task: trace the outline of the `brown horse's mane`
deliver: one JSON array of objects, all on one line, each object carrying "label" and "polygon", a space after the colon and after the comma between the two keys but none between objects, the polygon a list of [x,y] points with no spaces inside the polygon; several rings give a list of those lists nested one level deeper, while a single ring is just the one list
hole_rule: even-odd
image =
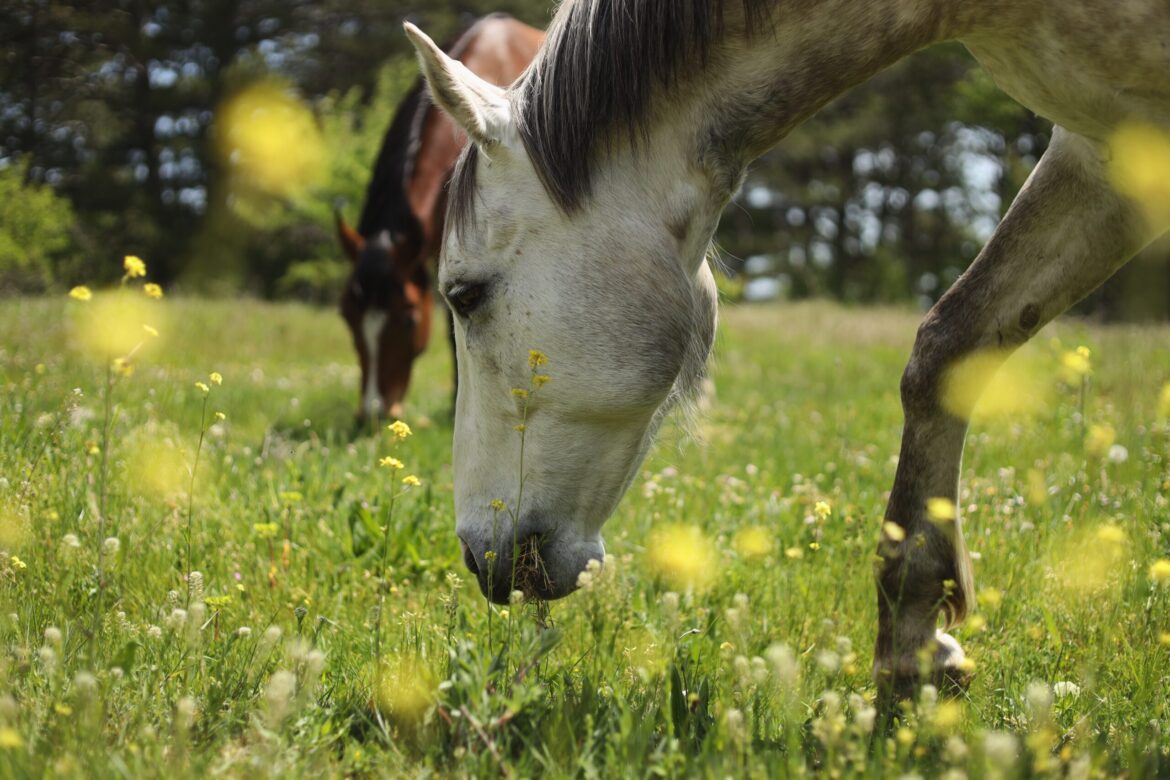
[{"label": "brown horse's mane", "polygon": [[[369,238],[385,230],[395,235],[405,233],[421,240],[422,230],[417,217],[410,208],[408,189],[421,143],[421,137],[427,114],[434,106],[424,80],[420,77],[415,82],[399,106],[385,134],[376,160],[357,228],[360,235]],[[492,14],[479,19],[442,47],[450,57],[459,58],[478,33],[482,23],[494,19],[507,18],[507,14]]]},{"label": "brown horse's mane", "polygon": [[[777,0],[564,0],[554,19],[544,46],[530,68],[512,88],[513,117],[524,146],[548,194],[563,211],[570,214],[588,198],[591,190],[591,176],[598,149],[625,134],[633,144],[647,131],[648,109],[655,88],[670,86],[705,63],[713,45],[722,33],[725,4],[740,2],[750,30],[765,24]],[[450,184],[450,218],[458,231],[473,217],[478,149],[470,144],[460,159]]]}]

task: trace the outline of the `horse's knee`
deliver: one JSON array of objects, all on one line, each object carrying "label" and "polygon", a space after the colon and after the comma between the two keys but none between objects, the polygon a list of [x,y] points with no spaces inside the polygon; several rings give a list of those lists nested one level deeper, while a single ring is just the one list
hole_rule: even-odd
[{"label": "horse's knee", "polygon": [[907,411],[920,411],[936,407],[941,388],[942,378],[947,366],[958,352],[955,335],[952,329],[932,311],[919,327],[912,352],[902,376],[900,389],[903,408]]}]

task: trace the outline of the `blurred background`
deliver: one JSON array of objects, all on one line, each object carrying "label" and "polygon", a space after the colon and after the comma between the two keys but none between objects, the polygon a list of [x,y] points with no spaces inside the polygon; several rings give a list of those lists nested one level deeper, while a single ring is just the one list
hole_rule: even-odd
[{"label": "blurred background", "polygon": [[[149,261],[153,278],[184,293],[302,299],[332,306],[347,270],[332,230],[334,205],[356,222],[379,144],[398,102],[418,75],[401,23],[408,17],[438,40],[449,39],[481,15],[500,10],[543,28],[553,12],[550,0],[178,0],[169,3],[140,0],[6,0],[0,12],[0,295],[34,294],[118,279],[123,254],[136,254]],[[1051,126],[1001,94],[960,45],[942,45],[920,53],[844,96],[754,165],[743,188],[726,211],[717,239],[729,275],[721,282],[728,300],[831,298],[850,303],[891,302],[927,307],[942,294],[975,255],[1046,146]],[[1170,312],[1170,245],[1156,244],[1080,307],[1080,313],[1111,320],[1166,319]],[[246,155],[267,155],[282,164],[278,181],[241,177],[236,164]],[[243,99],[257,101],[271,121],[241,135],[227,120]]]}]

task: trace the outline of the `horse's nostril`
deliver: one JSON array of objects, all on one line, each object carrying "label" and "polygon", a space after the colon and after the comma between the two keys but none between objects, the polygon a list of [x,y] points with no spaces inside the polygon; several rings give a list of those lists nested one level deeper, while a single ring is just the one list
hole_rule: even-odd
[{"label": "horse's nostril", "polygon": [[461,540],[462,553],[465,565],[474,576],[479,577],[479,570],[475,558],[467,544]]}]

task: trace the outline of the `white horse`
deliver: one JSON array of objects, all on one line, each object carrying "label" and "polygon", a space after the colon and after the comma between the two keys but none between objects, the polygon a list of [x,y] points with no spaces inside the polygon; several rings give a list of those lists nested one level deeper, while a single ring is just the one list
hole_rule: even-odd
[{"label": "white horse", "polygon": [[[899,526],[879,544],[876,673],[887,689],[916,684],[925,658],[935,680],[960,677],[962,649],[937,627],[941,610],[951,625],[962,619],[972,599],[971,567],[958,520],[939,526],[927,516],[929,498],[955,499],[966,424],[940,404],[941,378],[953,362],[984,348],[1013,349],[1100,284],[1166,226],[1149,224],[1138,205],[1111,189],[1105,170],[1113,130],[1130,119],[1170,130],[1170,2],[1152,0],[563,0],[536,61],[511,89],[504,91],[479,79],[407,24],[434,97],[472,139],[452,184],[449,227],[440,268],[439,287],[455,312],[460,381],[454,439],[457,533],[483,592],[497,602],[508,597],[516,539],[537,547],[548,578],[529,587],[537,596],[556,598],[570,593],[587,561],[603,557],[600,530],[636,473],[666,407],[692,390],[703,371],[715,329],[716,297],[706,254],[721,211],[738,188],[747,165],[836,95],[927,44],[961,40],[1008,94],[1057,123],[1050,147],[979,257],[924,319],[901,384],[906,428],[885,522]],[[535,398],[527,430],[524,494],[517,527],[489,507],[494,498],[513,498],[519,470],[516,412],[509,390],[527,384],[529,348],[548,353],[553,381]]]}]

